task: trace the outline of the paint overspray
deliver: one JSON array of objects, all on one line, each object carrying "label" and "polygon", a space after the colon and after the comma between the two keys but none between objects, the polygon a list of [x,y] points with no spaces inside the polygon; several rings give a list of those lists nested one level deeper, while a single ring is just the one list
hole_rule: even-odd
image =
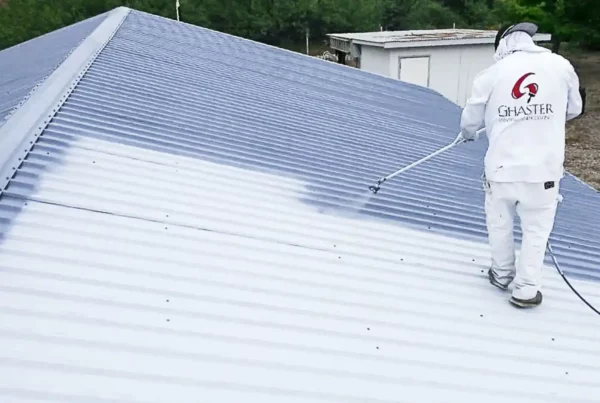
[{"label": "paint overspray", "polygon": [[347,207],[348,208],[354,211],[358,212],[368,205],[371,201],[375,194],[371,190],[367,190],[364,192],[359,196],[350,201],[350,202]]}]

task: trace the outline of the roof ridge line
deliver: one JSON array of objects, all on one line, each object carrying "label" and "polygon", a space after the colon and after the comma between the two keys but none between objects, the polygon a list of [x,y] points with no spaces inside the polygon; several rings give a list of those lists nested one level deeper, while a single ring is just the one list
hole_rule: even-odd
[{"label": "roof ridge line", "polygon": [[75,88],[101,52],[110,41],[119,29],[131,10],[126,7],[118,7],[107,13],[106,17],[62,62],[59,66],[54,69],[44,81],[40,83],[19,108],[15,110],[0,128],[0,197],[44,130]]}]

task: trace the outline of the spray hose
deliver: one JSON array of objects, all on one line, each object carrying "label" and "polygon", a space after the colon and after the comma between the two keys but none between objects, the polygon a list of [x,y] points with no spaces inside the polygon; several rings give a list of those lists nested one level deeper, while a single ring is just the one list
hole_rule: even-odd
[{"label": "spray hose", "polygon": [[600,311],[593,306],[573,287],[564,274],[553,251],[551,244],[548,241],[547,245],[547,249],[558,272],[568,286],[579,298],[583,302],[592,310],[597,314],[600,315]]}]

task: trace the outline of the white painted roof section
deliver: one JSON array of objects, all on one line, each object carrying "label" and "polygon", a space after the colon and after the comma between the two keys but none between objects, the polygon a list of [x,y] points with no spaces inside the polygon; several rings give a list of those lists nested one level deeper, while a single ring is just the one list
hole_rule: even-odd
[{"label": "white painted roof section", "polygon": [[[395,31],[366,32],[352,33],[329,34],[328,37],[351,41],[356,44],[389,48],[414,47],[467,45],[494,44],[497,31],[493,30],[453,29],[438,29],[436,30],[417,30]],[[539,33],[534,36],[534,41],[548,41],[552,38],[550,34],[543,34]]]},{"label": "white painted roof section", "polygon": [[[166,403],[219,402],[293,403],[597,402],[600,395],[600,321],[575,297],[551,268],[546,269],[544,306],[532,311],[518,311],[507,303],[508,296],[487,283],[488,248],[481,239],[452,231],[478,232],[482,221],[478,175],[481,154],[476,143],[460,147],[391,183],[371,200],[364,191],[378,176],[452,140],[457,108],[433,92],[342,66],[139,12],[118,8],[56,72],[52,82],[63,81],[62,92],[51,85],[27,101],[39,102],[42,120],[60,106],[21,162],[20,147],[7,160],[15,169],[0,201],[0,402],[29,403],[42,401]],[[570,257],[584,271],[587,255],[579,252],[580,240],[561,232],[560,253],[573,246],[578,257]],[[600,302],[597,282],[572,281],[596,305]],[[572,182],[566,188],[593,209],[597,199]],[[583,228],[585,216],[568,215],[567,224]],[[36,118],[24,104],[23,114],[10,117]],[[352,130],[335,131],[350,118]],[[588,230],[586,242],[595,243],[597,234]]]}]

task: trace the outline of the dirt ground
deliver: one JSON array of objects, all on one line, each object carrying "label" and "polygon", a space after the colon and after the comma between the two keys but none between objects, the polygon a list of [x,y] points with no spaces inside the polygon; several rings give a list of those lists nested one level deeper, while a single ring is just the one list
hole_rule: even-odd
[{"label": "dirt ground", "polygon": [[569,59],[578,72],[582,84],[587,90],[587,99],[585,115],[567,124],[567,136],[566,169],[571,173],[579,177],[597,189],[600,189],[600,52],[579,52],[575,50],[565,50],[560,53]]}]

